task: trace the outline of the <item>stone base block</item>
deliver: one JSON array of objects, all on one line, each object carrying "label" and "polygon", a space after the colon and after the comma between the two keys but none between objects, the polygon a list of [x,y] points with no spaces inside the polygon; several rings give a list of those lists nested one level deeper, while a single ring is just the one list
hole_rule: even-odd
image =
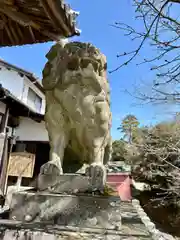
[{"label": "stone base block", "polygon": [[27,231],[21,230],[22,231],[12,230],[6,230],[3,237],[1,238],[0,236],[0,240],[18,240],[16,239],[23,240],[31,239],[34,240],[149,240],[153,239],[149,236],[150,237],[144,236],[133,236],[129,235],[125,236],[117,233],[113,233],[109,234],[105,233],[99,234],[95,233],[91,233],[71,232],[61,232],[58,234],[52,234],[54,233],[49,234],[44,232],[28,230]]},{"label": "stone base block", "polygon": [[78,174],[72,174],[56,175],[40,174],[38,178],[38,188],[40,191],[47,190],[51,193],[62,193],[71,194],[79,192],[80,193],[88,191],[92,191],[93,187],[91,184],[90,178],[89,177]]},{"label": "stone base block", "polygon": [[[19,229],[19,231],[23,230],[23,232],[31,232],[36,235],[36,231],[45,232],[49,234],[53,234],[53,237],[58,236],[61,240],[69,239],[70,236],[73,239],[97,239],[108,240],[113,239],[117,240],[124,239],[130,239],[134,240],[139,239],[151,239],[150,235],[133,206],[132,206],[131,202],[121,202],[118,197],[89,196],[87,195],[72,195],[52,194],[44,192],[35,193],[31,192],[19,192],[13,194],[11,205],[10,219],[7,221],[0,221],[0,225],[5,229]],[[11,234],[8,231],[7,234]]]},{"label": "stone base block", "polygon": [[84,227],[92,227],[114,229],[119,229],[121,226],[120,199],[115,197],[102,197],[98,196],[76,195],[65,195],[45,193],[40,192],[36,193],[19,192],[13,194],[13,196],[10,208],[11,208],[10,219],[13,219],[21,221],[47,222],[52,224],[56,223],[59,225],[66,225]]},{"label": "stone base block", "polygon": [[103,191],[105,186],[106,174],[104,169],[102,166],[98,166],[94,165],[96,166],[90,166],[87,170],[87,171],[86,175],[74,174],[65,174],[61,175],[53,174],[39,174],[38,179],[37,187],[40,191],[44,190],[48,190],[49,192],[58,193],[67,193],[71,194],[76,193],[84,193],[88,191],[90,192],[97,191],[95,190]]}]

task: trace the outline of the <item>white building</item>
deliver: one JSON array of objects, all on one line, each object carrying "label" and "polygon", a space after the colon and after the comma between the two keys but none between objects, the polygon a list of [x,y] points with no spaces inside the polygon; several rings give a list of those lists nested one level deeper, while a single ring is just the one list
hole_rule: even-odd
[{"label": "white building", "polygon": [[3,88],[7,89],[12,95],[34,110],[35,112],[39,113],[44,114],[45,110],[45,97],[44,92],[42,86],[38,80],[33,74],[13,65],[1,60],[0,61],[0,84],[1,84]]},{"label": "white building", "polygon": [[46,129],[44,120],[45,106],[45,96],[43,88],[40,82],[33,74],[2,60],[0,60],[0,190],[5,195],[7,183],[11,185],[17,182],[17,177],[9,177],[7,173],[9,157],[12,152],[25,152],[35,154],[35,161],[33,177],[29,178],[23,177],[23,185],[28,185],[36,177],[39,172],[41,165],[48,161],[49,157],[49,145],[48,134]]},{"label": "white building", "polygon": [[[12,96],[26,106],[35,113],[42,115],[42,119],[45,112],[45,97],[44,92],[39,80],[31,73],[4,61],[0,60],[0,83],[2,86],[2,88],[8,90]],[[24,117],[20,116],[20,122],[19,126],[15,130],[15,135],[19,141],[48,141],[48,135],[45,127],[44,120],[39,123],[28,117]],[[6,104],[0,101],[0,115],[5,113]]]}]

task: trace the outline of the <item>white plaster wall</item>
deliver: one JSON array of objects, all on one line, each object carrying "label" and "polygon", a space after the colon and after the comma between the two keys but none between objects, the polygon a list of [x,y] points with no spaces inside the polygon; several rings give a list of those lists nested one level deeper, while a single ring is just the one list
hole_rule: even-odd
[{"label": "white plaster wall", "polygon": [[44,93],[43,93],[28,79],[25,75],[24,77],[24,83],[23,96],[22,98],[23,102],[27,104],[28,90],[30,88],[42,99],[42,103],[41,110],[40,112],[36,109],[34,109],[35,111],[40,113],[42,114],[46,113],[45,112],[45,97]]},{"label": "white plaster wall", "polygon": [[1,64],[0,66],[1,70],[0,71],[0,84],[2,84],[2,86],[8,90],[16,97],[20,100],[22,99],[22,95],[24,82],[23,77],[20,76],[17,72],[13,70],[9,70],[3,66]]},{"label": "white plaster wall", "polygon": [[0,101],[0,113],[4,114],[6,109],[6,104],[4,104],[4,103]]},{"label": "white plaster wall", "polygon": [[22,117],[20,119],[20,124],[18,128],[16,128],[15,134],[18,139],[18,140],[23,141],[49,141],[48,135],[47,131],[45,127],[45,122],[43,121],[39,123],[28,118]]},{"label": "white plaster wall", "polygon": [[3,84],[1,85],[12,93],[10,94],[12,94],[20,100],[27,105],[27,99],[29,86],[41,99],[42,97],[42,104],[40,112],[39,111],[38,109],[32,109],[35,111],[39,113],[44,114],[45,112],[45,95],[29,80],[26,76],[22,77],[14,70],[10,70],[2,65],[0,65],[1,70],[0,71],[0,84]]}]

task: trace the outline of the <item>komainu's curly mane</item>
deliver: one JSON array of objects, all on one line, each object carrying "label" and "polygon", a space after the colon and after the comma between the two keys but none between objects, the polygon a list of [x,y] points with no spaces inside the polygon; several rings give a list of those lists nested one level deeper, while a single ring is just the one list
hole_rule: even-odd
[{"label": "komainu's curly mane", "polygon": [[[46,56],[48,60],[43,71],[43,80],[42,82],[45,90],[49,90],[53,89],[61,78],[63,73],[68,69],[74,71],[72,70],[77,70],[78,68],[82,68],[82,69],[86,68],[89,63],[91,62],[95,71],[99,73],[100,76],[104,76],[102,75],[105,74],[107,68],[106,57],[102,54],[100,53],[99,49],[95,48],[92,44],[88,43],[70,42],[72,43],[67,43],[64,47],[59,43],[53,46],[49,52]],[[55,78],[52,77],[55,76]]]}]

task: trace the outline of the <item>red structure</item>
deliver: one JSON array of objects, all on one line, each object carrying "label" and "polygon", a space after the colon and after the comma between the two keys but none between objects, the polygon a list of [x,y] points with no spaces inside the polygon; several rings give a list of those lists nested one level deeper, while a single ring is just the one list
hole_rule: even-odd
[{"label": "red structure", "polygon": [[122,172],[120,173],[108,173],[107,180],[108,185],[112,187],[117,193],[122,201],[131,201],[132,197],[131,192],[131,184],[130,173],[128,172]]}]

